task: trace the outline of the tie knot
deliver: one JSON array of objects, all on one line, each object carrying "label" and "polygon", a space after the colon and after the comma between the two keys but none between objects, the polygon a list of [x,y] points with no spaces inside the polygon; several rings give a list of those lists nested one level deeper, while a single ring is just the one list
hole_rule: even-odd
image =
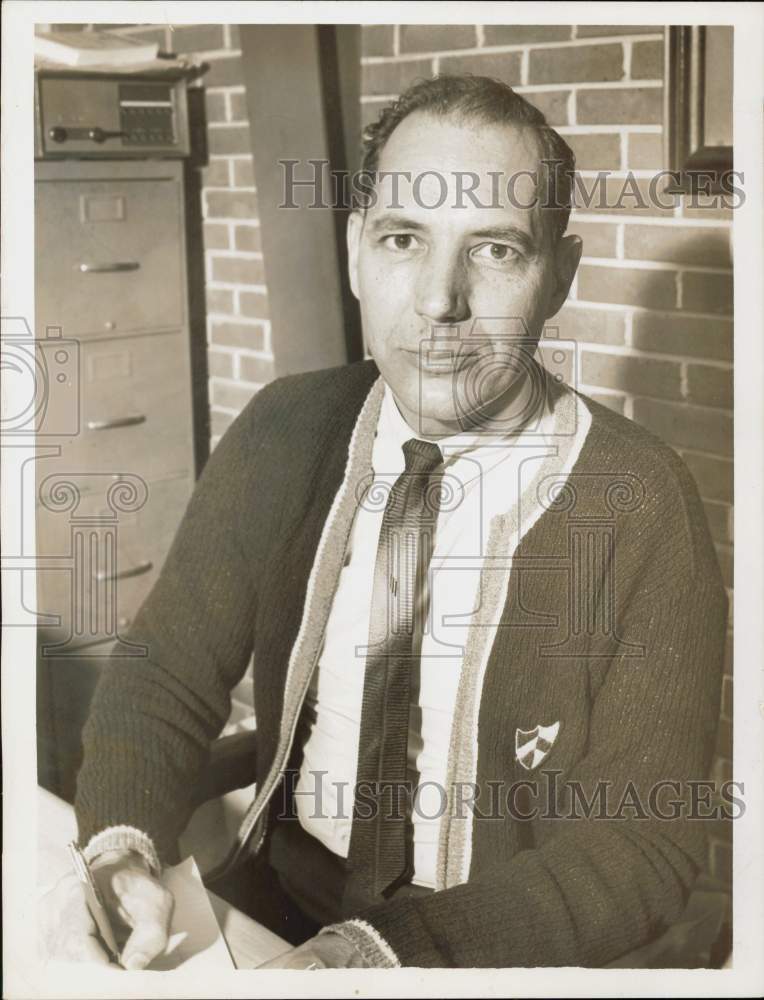
[{"label": "tie knot", "polygon": [[440,448],[433,443],[413,438],[403,444],[403,450],[405,461],[406,472],[427,475],[431,473],[444,461]]}]

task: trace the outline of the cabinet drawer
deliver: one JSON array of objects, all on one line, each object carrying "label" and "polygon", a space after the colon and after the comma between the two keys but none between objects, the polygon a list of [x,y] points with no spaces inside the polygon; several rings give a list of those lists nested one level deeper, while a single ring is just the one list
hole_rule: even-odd
[{"label": "cabinet drawer", "polygon": [[79,434],[61,439],[62,453],[53,471],[134,473],[149,481],[192,471],[192,413],[187,339],[182,332],[85,342],[81,346],[79,409]]},{"label": "cabinet drawer", "polygon": [[38,180],[36,184],[36,309],[38,336],[43,336],[47,327],[61,327],[65,336],[71,337],[115,331],[120,332],[179,327],[184,322],[181,185],[176,179],[156,178],[117,180]]},{"label": "cabinet drawer", "polygon": [[[61,618],[60,625],[45,627],[47,642],[71,641],[76,644],[104,638],[126,629],[157,577],[191,494],[192,482],[188,477],[147,484],[145,499],[140,495],[132,504],[130,492],[109,495],[106,479],[99,491],[81,492],[77,502],[70,510],[59,492],[58,503],[37,504],[38,611]],[[68,477],[78,487],[77,477]]]}]

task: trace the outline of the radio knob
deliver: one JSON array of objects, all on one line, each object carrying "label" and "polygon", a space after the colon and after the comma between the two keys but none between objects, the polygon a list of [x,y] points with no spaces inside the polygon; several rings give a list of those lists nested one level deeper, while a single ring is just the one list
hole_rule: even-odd
[{"label": "radio knob", "polygon": [[65,142],[68,136],[67,129],[62,126],[54,126],[49,129],[48,135],[51,140],[57,143],[61,143]]}]

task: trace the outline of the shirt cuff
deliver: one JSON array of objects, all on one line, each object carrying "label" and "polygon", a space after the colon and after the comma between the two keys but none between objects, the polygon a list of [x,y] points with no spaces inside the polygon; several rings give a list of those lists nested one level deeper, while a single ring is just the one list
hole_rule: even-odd
[{"label": "shirt cuff", "polygon": [[161,873],[161,864],[152,840],[146,833],[131,826],[120,825],[107,828],[91,837],[83,852],[85,859],[89,862],[93,861],[98,855],[113,850],[131,850],[140,854],[148,863],[155,875]]},{"label": "shirt cuff", "polygon": [[354,946],[370,968],[400,968],[401,964],[397,956],[387,941],[378,933],[374,927],[365,921],[358,919],[353,919],[343,922],[326,926],[318,932],[318,936],[324,933],[332,933],[339,934]]}]

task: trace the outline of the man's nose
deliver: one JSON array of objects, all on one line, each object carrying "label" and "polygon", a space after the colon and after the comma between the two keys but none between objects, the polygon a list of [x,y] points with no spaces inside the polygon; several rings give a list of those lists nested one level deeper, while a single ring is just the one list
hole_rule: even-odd
[{"label": "man's nose", "polygon": [[415,308],[418,315],[432,324],[439,324],[461,322],[469,317],[469,300],[466,275],[464,265],[456,255],[450,256],[431,254],[423,260],[417,279]]}]

